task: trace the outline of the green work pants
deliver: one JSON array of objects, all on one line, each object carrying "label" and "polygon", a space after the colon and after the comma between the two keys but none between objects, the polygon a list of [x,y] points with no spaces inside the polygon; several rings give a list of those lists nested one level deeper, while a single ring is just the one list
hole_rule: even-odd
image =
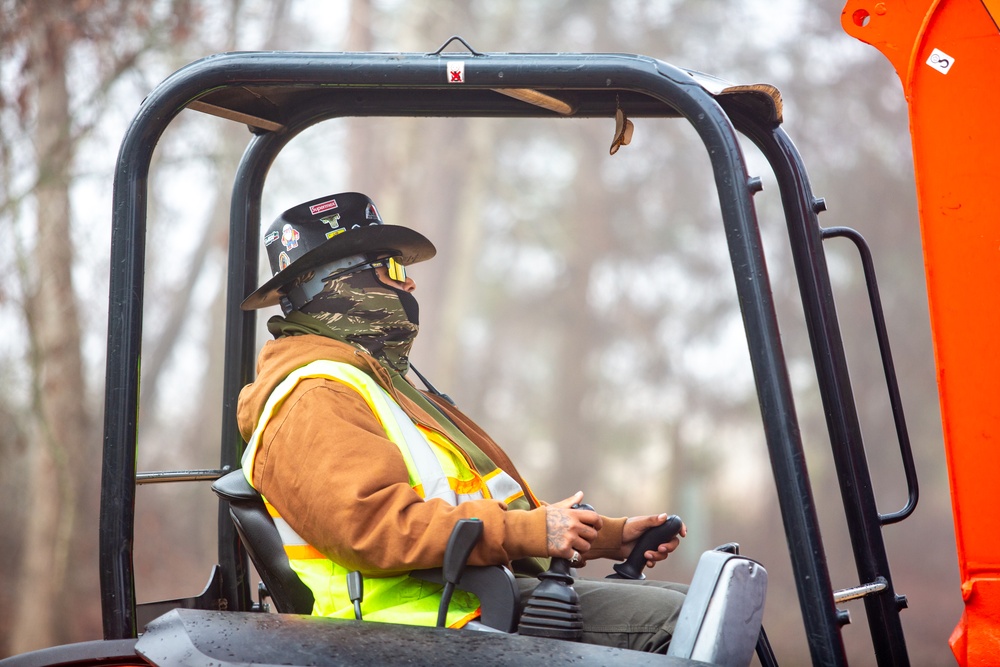
[{"label": "green work pants", "polygon": [[[687,591],[687,585],[649,580],[630,580],[602,579],[598,580],[576,579],[573,586],[579,597],[580,610],[583,620],[583,641],[588,643],[664,654],[667,650]],[[539,580],[519,576],[516,580],[520,588],[522,604],[526,604]]]}]

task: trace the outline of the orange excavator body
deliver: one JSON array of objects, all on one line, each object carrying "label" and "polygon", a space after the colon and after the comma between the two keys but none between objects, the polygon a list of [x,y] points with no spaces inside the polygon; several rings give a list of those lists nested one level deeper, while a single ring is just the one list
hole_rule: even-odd
[{"label": "orange excavator body", "polygon": [[928,295],[963,599],[966,608],[949,642],[960,665],[994,664],[1000,653],[1000,495],[995,491],[1000,475],[1000,213],[996,197],[1000,180],[1000,0],[848,0],[841,21],[848,34],[879,49],[893,65],[901,81],[908,105]]}]

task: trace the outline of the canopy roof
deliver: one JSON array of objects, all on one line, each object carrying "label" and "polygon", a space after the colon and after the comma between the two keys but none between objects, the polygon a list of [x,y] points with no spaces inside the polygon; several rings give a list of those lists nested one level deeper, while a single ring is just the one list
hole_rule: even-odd
[{"label": "canopy roof", "polygon": [[[313,55],[269,52],[221,54],[195,63],[177,75],[207,66],[218,68],[217,58],[240,62],[241,74],[190,101],[186,107],[243,123],[261,131],[280,131],[300,109],[324,109],[324,115],[467,116],[537,117],[541,116],[612,117],[620,106],[629,117],[675,117],[682,114],[663,100],[635,89],[635,82],[621,73],[681,77],[707,91],[729,115],[740,109],[766,123],[781,124],[782,106],[779,90],[770,84],[735,85],[699,72],[678,68],[648,57],[624,54],[417,54],[409,53],[359,54],[317,53]],[[293,78],[260,76],[246,70],[247,63],[256,63],[272,72],[294,72]],[[322,74],[336,70],[339,75],[335,81]]]}]

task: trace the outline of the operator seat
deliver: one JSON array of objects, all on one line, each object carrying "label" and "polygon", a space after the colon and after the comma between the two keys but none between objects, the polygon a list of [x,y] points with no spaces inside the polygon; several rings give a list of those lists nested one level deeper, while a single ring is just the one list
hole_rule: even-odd
[{"label": "operator seat", "polygon": [[[291,568],[277,529],[263,502],[261,495],[248,483],[242,470],[235,470],[216,480],[212,486],[213,491],[229,504],[230,513],[240,538],[279,613],[311,614],[314,602],[312,593]],[[506,568],[498,566],[467,567],[456,587],[477,595],[481,605],[481,619],[468,625],[473,628],[514,632],[520,615],[519,592],[512,573]],[[443,583],[443,574],[440,568],[413,571],[409,576],[436,583]]]},{"label": "operator seat", "polygon": [[236,470],[216,480],[212,486],[213,491],[229,504],[229,510],[237,531],[278,612],[297,614],[311,614],[314,602],[312,593],[291,568],[277,529],[267,510],[260,494],[248,483],[242,470]]}]

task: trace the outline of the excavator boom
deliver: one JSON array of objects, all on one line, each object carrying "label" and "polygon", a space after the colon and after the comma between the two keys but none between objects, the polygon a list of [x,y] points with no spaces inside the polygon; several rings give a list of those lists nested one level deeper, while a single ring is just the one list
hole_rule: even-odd
[{"label": "excavator boom", "polygon": [[847,33],[879,49],[893,65],[901,81],[908,105],[927,285],[962,590],[965,610],[949,642],[960,664],[992,664],[1000,653],[1000,532],[997,528],[1000,497],[994,490],[1000,465],[1000,218],[996,194],[1000,166],[1000,0],[848,0],[841,21]]}]

